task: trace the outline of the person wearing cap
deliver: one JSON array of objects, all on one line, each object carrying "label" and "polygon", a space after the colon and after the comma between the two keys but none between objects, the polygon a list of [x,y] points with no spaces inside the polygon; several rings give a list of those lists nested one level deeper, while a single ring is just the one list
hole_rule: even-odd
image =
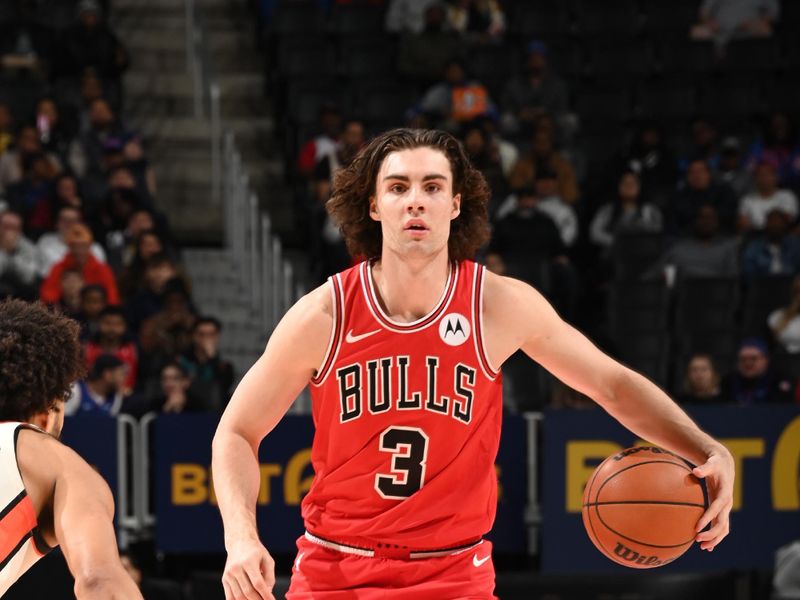
[{"label": "person wearing cap", "polygon": [[551,70],[549,64],[549,47],[537,39],[528,44],[524,72],[507,83],[502,96],[502,105],[505,109],[503,116],[503,127],[507,133],[531,133],[538,118],[543,114],[550,114],[560,123],[568,111],[568,91],[565,82]]},{"label": "person wearing cap", "polygon": [[750,192],[753,187],[753,179],[751,173],[745,168],[742,145],[739,139],[733,136],[728,136],[721,141],[717,173],[718,180],[727,185],[734,193],[737,198],[741,198]]},{"label": "person wearing cap", "polygon": [[65,241],[69,249],[65,257],[54,265],[43,282],[40,291],[40,299],[46,304],[55,304],[61,296],[61,272],[66,269],[77,269],[81,271],[86,285],[97,284],[102,286],[107,292],[109,304],[114,305],[119,304],[119,295],[117,286],[113,273],[110,268],[92,255],[91,250],[93,239],[91,232],[85,224],[77,223],[70,228],[65,237]]},{"label": "person wearing cap", "polygon": [[777,372],[771,367],[769,351],[766,342],[760,338],[747,338],[742,341],[738,349],[736,366],[734,370],[723,379],[722,386],[722,400],[744,406],[760,404],[790,402],[794,399],[795,385],[792,379]]},{"label": "person wearing cap", "polygon": [[65,415],[99,415],[116,416],[121,410],[125,399],[124,388],[127,372],[127,368],[124,362],[116,356],[111,354],[102,354],[95,360],[86,380],[79,381],[74,384],[71,395],[65,406]]}]

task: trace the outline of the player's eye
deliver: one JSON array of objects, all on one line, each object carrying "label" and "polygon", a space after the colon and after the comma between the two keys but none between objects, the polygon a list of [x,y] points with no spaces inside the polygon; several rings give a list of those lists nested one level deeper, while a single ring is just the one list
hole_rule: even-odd
[{"label": "player's eye", "polygon": [[403,193],[405,191],[405,187],[403,185],[399,184],[393,184],[389,188],[391,192],[399,194]]},{"label": "player's eye", "polygon": [[439,186],[435,184],[429,184],[425,188],[428,193],[434,193],[440,190],[440,186]]}]

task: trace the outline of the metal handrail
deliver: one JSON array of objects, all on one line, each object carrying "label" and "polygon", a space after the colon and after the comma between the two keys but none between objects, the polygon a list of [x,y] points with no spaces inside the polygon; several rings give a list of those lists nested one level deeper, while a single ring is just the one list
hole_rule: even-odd
[{"label": "metal handrail", "polygon": [[[137,434],[137,424],[135,419],[128,415],[119,414],[116,421],[117,427],[117,484],[118,524],[124,530],[139,530],[141,523],[136,508],[137,504],[135,495],[137,489],[135,463],[133,467],[133,495],[130,497],[129,484],[128,453],[129,444],[135,462],[137,455],[141,454],[141,448]],[[126,435],[128,431],[131,435]]]}]

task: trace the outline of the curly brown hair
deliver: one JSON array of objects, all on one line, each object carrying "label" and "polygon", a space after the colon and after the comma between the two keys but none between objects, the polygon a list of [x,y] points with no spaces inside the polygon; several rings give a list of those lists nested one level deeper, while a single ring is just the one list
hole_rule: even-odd
[{"label": "curly brown hair", "polygon": [[7,300],[0,303],[0,420],[25,421],[34,415],[54,408],[57,401],[66,399],[72,383],[83,375],[85,368],[78,339],[79,327],[76,322],[62,315],[53,313],[40,303],[29,303],[19,300]]},{"label": "curly brown hair", "polygon": [[382,246],[381,224],[370,217],[370,198],[376,194],[377,176],[385,157],[393,152],[425,147],[441,151],[449,160],[453,177],[453,195],[461,194],[460,215],[452,221],[448,245],[449,258],[453,260],[472,259],[478,249],[489,240],[489,231],[487,206],[490,195],[490,190],[481,172],[472,166],[460,142],[450,134],[439,130],[430,130],[401,128],[384,132],[370,141],[348,166],[337,172],[334,178],[332,195],[325,205],[334,223],[338,224],[351,254],[371,259],[380,258]]}]

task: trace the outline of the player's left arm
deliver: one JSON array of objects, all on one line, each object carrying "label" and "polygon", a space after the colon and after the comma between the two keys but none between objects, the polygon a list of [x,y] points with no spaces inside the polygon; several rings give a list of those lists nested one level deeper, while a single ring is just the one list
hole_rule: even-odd
[{"label": "player's left arm", "polygon": [[628,429],[642,438],[669,450],[699,465],[694,470],[695,475],[706,479],[712,499],[710,506],[698,523],[698,532],[712,522],[710,530],[698,534],[697,539],[703,549],[711,550],[727,535],[733,494],[734,464],[731,454],[723,445],[701,430],[678,405],[657,386],[645,377],[607,356],[576,329],[561,319],[549,303],[533,288],[519,281],[487,273],[484,296],[484,315],[487,351],[492,364],[499,365],[515,351],[521,349],[563,382],[593,399]]}]

